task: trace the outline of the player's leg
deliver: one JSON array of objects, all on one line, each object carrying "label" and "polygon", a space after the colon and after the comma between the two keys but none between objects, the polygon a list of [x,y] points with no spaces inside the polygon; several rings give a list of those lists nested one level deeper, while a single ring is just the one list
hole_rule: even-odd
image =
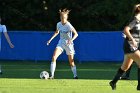
[{"label": "player's leg", "polygon": [[70,55],[68,55],[68,57],[71,68],[72,71],[74,76],[74,79],[78,79],[77,73],[76,66],[74,62],[74,55],[72,54]]},{"label": "player's leg", "polygon": [[[0,64],[0,74],[2,74],[2,68]],[[1,40],[0,42],[0,52],[1,50]]]},{"label": "player's leg", "polygon": [[125,55],[123,64],[122,64],[121,68],[119,68],[115,76],[111,82],[110,83],[111,88],[112,86],[112,90],[115,90],[116,88],[116,84],[117,82],[124,73],[131,65],[133,62],[133,60],[129,57],[129,53],[128,55]]},{"label": "player's leg", "polygon": [[132,57],[135,62],[137,63],[138,67],[138,74],[137,72],[138,76],[138,81],[137,90],[140,90],[140,51],[138,51],[140,50],[136,51]]},{"label": "player's leg", "polygon": [[51,66],[50,65],[51,77],[49,78],[54,78],[54,74],[56,67],[56,61],[59,56],[62,52],[62,49],[58,47],[57,47],[54,52],[52,59]]},{"label": "player's leg", "polygon": [[2,69],[0,64],[0,74],[2,74]]},{"label": "player's leg", "polygon": [[120,79],[123,80],[130,80],[130,78],[129,78],[132,66],[132,64],[129,69],[122,75]]},{"label": "player's leg", "polygon": [[64,46],[66,53],[68,56],[68,58],[71,68],[72,71],[74,76],[74,79],[78,79],[77,73],[76,66],[74,62],[74,53],[75,55],[74,45],[73,44],[69,44],[71,45]]}]

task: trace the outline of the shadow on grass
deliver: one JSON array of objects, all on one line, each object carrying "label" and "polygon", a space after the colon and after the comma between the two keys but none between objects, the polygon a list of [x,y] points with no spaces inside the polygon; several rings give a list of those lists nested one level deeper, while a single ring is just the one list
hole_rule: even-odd
[{"label": "shadow on grass", "polygon": [[[50,64],[49,62],[36,62],[38,63],[32,62],[25,62],[17,61],[11,62],[3,61],[5,62],[0,62],[1,66],[2,64],[2,69],[3,73],[4,74],[0,75],[0,78],[10,78],[27,79],[40,79],[39,75],[41,71],[45,71],[44,70],[49,72]],[[116,72],[121,65],[121,63],[101,62],[88,62],[84,63],[76,63],[77,67],[77,70],[79,79],[96,79],[111,80],[114,76]],[[68,63],[69,62],[57,62],[57,66],[55,74],[55,78],[58,79],[72,79],[73,77],[73,75],[70,67]],[[130,78],[134,80],[134,79],[138,79],[135,77],[137,76],[136,69],[137,68],[135,64],[134,65],[132,68],[131,75],[130,73]]]}]

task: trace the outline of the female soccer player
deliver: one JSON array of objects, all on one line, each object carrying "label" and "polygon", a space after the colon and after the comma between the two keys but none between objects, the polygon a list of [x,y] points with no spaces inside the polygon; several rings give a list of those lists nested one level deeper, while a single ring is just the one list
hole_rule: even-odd
[{"label": "female soccer player", "polygon": [[[5,25],[1,25],[1,16],[0,19],[0,51],[1,49],[1,33],[3,32],[6,39],[8,43],[11,48],[14,48],[14,46],[11,42],[11,41],[7,32],[7,29]],[[0,65],[0,74],[2,74],[1,67]]]},{"label": "female soccer player", "polygon": [[138,67],[138,81],[137,90],[140,90],[140,4],[138,4],[134,6],[134,17],[132,21],[124,28],[124,33],[126,37],[124,43],[124,60],[122,65],[121,68],[118,69],[118,71],[112,81],[109,83],[113,91],[114,90],[116,89],[116,84],[117,82],[123,74],[124,72],[128,70],[133,62],[134,60],[137,63]]},{"label": "female soccer player", "polygon": [[[54,74],[56,66],[56,61],[58,57],[63,51],[64,50],[65,50],[67,55],[68,55],[68,58],[71,68],[72,71],[74,76],[74,79],[78,79],[76,68],[76,66],[74,62],[74,55],[75,53],[73,41],[77,38],[78,34],[74,27],[72,26],[68,20],[68,15],[70,11],[71,10],[63,9],[61,10],[59,10],[60,16],[61,21],[57,23],[57,27],[55,32],[54,34],[47,43],[48,46],[50,43],[59,33],[60,31],[60,39],[57,45],[53,55],[51,65],[50,67],[51,75],[50,79],[53,79],[54,78]],[[72,37],[72,33],[74,34]]]}]

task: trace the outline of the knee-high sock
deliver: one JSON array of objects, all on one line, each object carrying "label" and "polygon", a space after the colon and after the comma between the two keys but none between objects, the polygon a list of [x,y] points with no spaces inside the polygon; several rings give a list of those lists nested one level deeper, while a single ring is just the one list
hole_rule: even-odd
[{"label": "knee-high sock", "polygon": [[76,66],[71,66],[71,69],[73,73],[74,77],[78,76],[77,75],[77,73]]},{"label": "knee-high sock", "polygon": [[128,77],[129,77],[131,71],[132,65],[130,67],[126,72],[125,76]]},{"label": "knee-high sock", "polygon": [[53,76],[54,78],[54,74],[56,67],[56,62],[51,62],[50,69],[52,78]]},{"label": "knee-high sock", "polygon": [[138,84],[140,87],[140,68],[138,68]]},{"label": "knee-high sock", "polygon": [[1,64],[0,67],[0,74],[2,72],[1,68]]},{"label": "knee-high sock", "polygon": [[115,85],[117,82],[124,73],[126,71],[123,71],[120,67],[117,72],[117,73],[112,81]]}]

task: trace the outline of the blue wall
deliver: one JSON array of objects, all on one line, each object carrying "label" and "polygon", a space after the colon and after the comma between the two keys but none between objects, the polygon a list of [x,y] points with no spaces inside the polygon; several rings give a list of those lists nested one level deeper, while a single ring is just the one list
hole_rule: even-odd
[{"label": "blue wall", "polygon": [[[123,59],[123,41],[122,32],[79,32],[79,37],[74,41],[75,45],[76,55],[75,54],[75,59],[79,61],[122,61]],[[18,32],[13,31],[15,32],[8,32],[12,41],[15,46],[14,50],[10,48],[3,35],[2,36],[2,49],[0,55],[0,59],[13,60],[51,60],[51,58],[53,54],[53,52],[59,39],[59,36],[58,36],[51,42],[50,46],[47,46],[46,43],[48,39],[52,36],[54,32],[26,32]],[[65,52],[57,59],[60,60],[67,60],[67,56],[66,56]]]}]

